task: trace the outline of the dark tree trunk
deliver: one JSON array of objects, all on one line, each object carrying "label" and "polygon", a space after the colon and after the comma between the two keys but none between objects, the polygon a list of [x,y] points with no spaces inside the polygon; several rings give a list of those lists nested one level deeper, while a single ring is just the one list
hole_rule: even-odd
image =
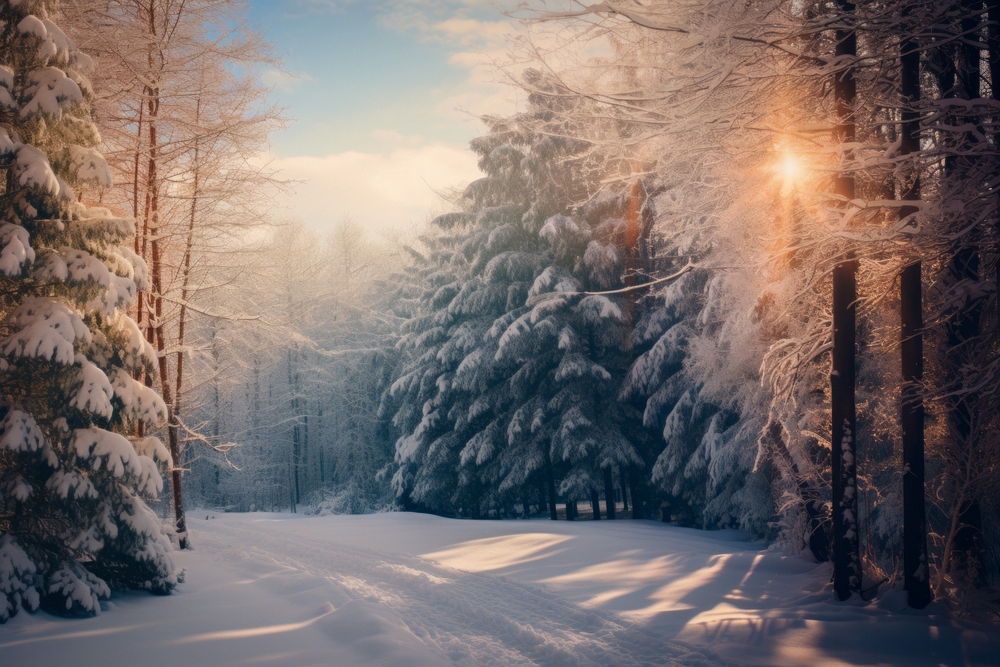
[{"label": "dark tree trunk", "polygon": [[[903,453],[903,566],[904,584],[910,608],[923,609],[931,600],[926,532],[924,442],[924,409],[922,399],[923,360],[921,263],[917,262],[903,270],[900,278],[902,399],[901,418]],[[919,77],[920,54],[915,40],[907,39],[901,45],[901,92],[903,99],[900,154],[907,155],[920,151],[919,114],[916,109],[921,97]],[[914,201],[920,197],[920,180],[918,172],[911,175],[912,182],[903,194],[904,199]],[[900,215],[905,218],[918,210],[914,207],[901,207]]]},{"label": "dark tree trunk", "polygon": [[923,609],[931,600],[928,569],[924,487],[924,410],[921,396],[923,371],[921,266],[919,262],[905,268],[901,276],[901,320],[902,412],[901,417],[903,448],[903,553],[904,587],[907,592],[909,607]]},{"label": "dark tree trunk", "polygon": [[178,537],[179,548],[183,550],[190,547],[186,524],[186,519],[182,495],[181,464],[180,458],[181,454],[178,441],[178,431],[173,419],[173,414],[168,404],[169,424],[168,431],[169,450],[175,463],[171,472],[171,482],[175,516],[175,525]]},{"label": "dark tree trunk", "polygon": [[548,507],[546,491],[546,484],[545,479],[540,477],[538,480],[537,494],[538,492],[538,509],[539,513],[544,513],[548,511]]},{"label": "dark tree trunk", "polygon": [[604,487],[606,502],[606,513],[607,519],[612,520],[616,519],[616,505],[614,491],[612,470],[610,466],[603,469],[604,483]]},{"label": "dark tree trunk", "polygon": [[[852,258],[835,265],[833,272],[833,368],[831,375],[831,417],[832,425],[831,452],[833,535],[834,589],[837,599],[844,600],[860,590],[861,576],[857,500],[855,437],[856,429],[855,399],[856,263]],[[836,75],[834,88],[838,118],[834,136],[839,143],[852,143],[855,139],[853,108],[856,94],[856,84],[851,66]],[[856,55],[856,35],[854,30],[836,30],[836,55],[851,58]],[[855,187],[853,171],[837,175],[835,193],[847,201],[854,199]],[[837,0],[844,19],[850,19],[855,8],[853,3]],[[845,151],[845,160],[850,161],[854,158],[850,151]]]},{"label": "dark tree trunk", "polygon": [[557,520],[557,509],[553,470],[552,470],[551,463],[547,468],[547,480],[549,505],[550,519],[553,520]]},{"label": "dark tree trunk", "polygon": [[566,510],[567,520],[574,520],[578,517],[577,505],[577,501],[574,499],[567,499],[566,504]]},{"label": "dark tree trunk", "polygon": [[297,349],[293,358],[293,351],[290,347],[287,354],[288,364],[288,379],[289,387],[292,393],[291,402],[291,410],[294,418],[292,430],[292,490],[294,502],[293,509],[300,501],[300,488],[299,471],[301,451],[301,434],[299,422],[297,371],[292,369],[297,360]]},{"label": "dark tree trunk", "polygon": [[639,473],[635,468],[629,467],[628,471],[629,483],[632,499],[632,519],[639,519],[645,518],[644,493],[640,490],[639,477]]},{"label": "dark tree trunk", "polygon": [[[966,38],[961,44],[955,69],[956,92],[966,100],[982,97],[980,47],[971,43],[979,24],[979,18],[970,14],[981,9],[982,5],[968,0],[963,0],[962,5],[965,14],[961,23],[961,29]],[[979,584],[984,583],[982,574],[985,570],[985,556],[982,540],[982,514],[978,498],[974,496],[962,504],[959,517],[960,527],[954,537],[954,552],[960,569],[973,570],[979,573]],[[971,351],[981,332],[982,299],[972,299],[950,318],[948,324],[948,347],[952,376],[958,376],[956,370],[969,363],[975,363]],[[952,434],[962,447],[974,448],[975,395],[970,393],[952,398],[948,417]],[[957,245],[949,267],[949,283],[953,285],[964,282],[977,283],[980,279],[979,240],[974,237]],[[977,133],[969,131],[967,138],[970,143],[978,143]]]},{"label": "dark tree trunk", "polygon": [[591,489],[591,503],[593,511],[593,520],[600,520],[601,516],[599,494],[596,489]]},{"label": "dark tree trunk", "polygon": [[630,507],[627,492],[627,475],[623,466],[619,466],[619,479],[623,505],[623,512],[628,512]]},{"label": "dark tree trunk", "polygon": [[836,265],[833,274],[834,291],[833,306],[833,370],[831,374],[831,410],[832,428],[831,451],[832,485],[832,526],[835,593],[838,599],[845,600],[860,590],[861,580],[857,498],[855,440],[856,423],[855,404],[855,312],[856,290],[855,262],[851,261]]}]

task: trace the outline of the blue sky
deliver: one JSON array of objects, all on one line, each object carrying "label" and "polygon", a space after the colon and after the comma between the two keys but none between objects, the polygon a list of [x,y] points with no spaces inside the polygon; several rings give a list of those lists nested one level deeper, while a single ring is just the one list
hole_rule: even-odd
[{"label": "blue sky", "polygon": [[286,177],[307,181],[296,188],[295,196],[281,199],[282,215],[298,217],[321,229],[347,214],[372,231],[416,225],[444,206],[433,190],[462,185],[480,176],[466,143],[483,130],[480,122],[469,114],[513,112],[516,92],[500,84],[491,62],[506,55],[505,35],[522,30],[489,2],[480,0],[252,0],[251,22],[265,31],[284,58],[284,73],[265,71],[264,79],[275,86],[275,98],[295,120],[288,129],[273,135],[272,158]]},{"label": "blue sky", "polygon": [[435,107],[467,82],[469,69],[448,63],[456,45],[433,39],[418,29],[395,20],[390,9],[379,3],[351,2],[341,6],[283,0],[257,0],[251,12],[251,20],[263,28],[285,58],[285,70],[299,77],[279,83],[278,98],[290,107],[297,121],[281,136],[276,137],[276,154],[316,155],[352,149],[381,150],[385,145],[372,134],[391,129],[403,135],[459,143],[467,142],[478,130],[479,122],[468,120],[457,122],[436,112]]}]

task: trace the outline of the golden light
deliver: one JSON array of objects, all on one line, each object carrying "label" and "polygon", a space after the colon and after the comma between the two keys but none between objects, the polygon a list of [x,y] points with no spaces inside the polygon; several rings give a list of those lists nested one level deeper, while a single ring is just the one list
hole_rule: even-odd
[{"label": "golden light", "polygon": [[802,174],[802,170],[798,161],[792,155],[786,155],[781,162],[778,170],[786,181],[796,181]]}]

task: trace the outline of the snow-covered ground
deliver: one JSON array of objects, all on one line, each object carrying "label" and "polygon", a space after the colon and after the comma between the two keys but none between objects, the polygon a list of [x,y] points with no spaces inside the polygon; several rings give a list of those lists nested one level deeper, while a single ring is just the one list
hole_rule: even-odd
[{"label": "snow-covered ground", "polygon": [[933,605],[923,612],[904,611],[899,596],[891,594],[879,604],[833,602],[826,584],[828,568],[760,549],[733,532],[705,532],[640,521],[462,521],[417,514],[311,517],[283,514],[218,514],[209,521],[205,512],[189,514],[196,551],[177,554],[187,582],[165,599],[136,593],[115,596],[98,618],[73,620],[23,612],[0,628],[0,666],[186,667],[243,665],[288,666],[592,665],[624,667],[635,665],[925,665],[1000,664],[1000,635],[994,630],[951,622]]}]

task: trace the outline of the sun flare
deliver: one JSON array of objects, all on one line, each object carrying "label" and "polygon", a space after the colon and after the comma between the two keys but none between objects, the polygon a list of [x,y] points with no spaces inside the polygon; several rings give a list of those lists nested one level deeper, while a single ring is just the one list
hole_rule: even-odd
[{"label": "sun flare", "polygon": [[779,172],[785,180],[790,182],[798,180],[802,174],[802,169],[797,159],[790,155],[786,155],[782,160],[779,166]]}]

